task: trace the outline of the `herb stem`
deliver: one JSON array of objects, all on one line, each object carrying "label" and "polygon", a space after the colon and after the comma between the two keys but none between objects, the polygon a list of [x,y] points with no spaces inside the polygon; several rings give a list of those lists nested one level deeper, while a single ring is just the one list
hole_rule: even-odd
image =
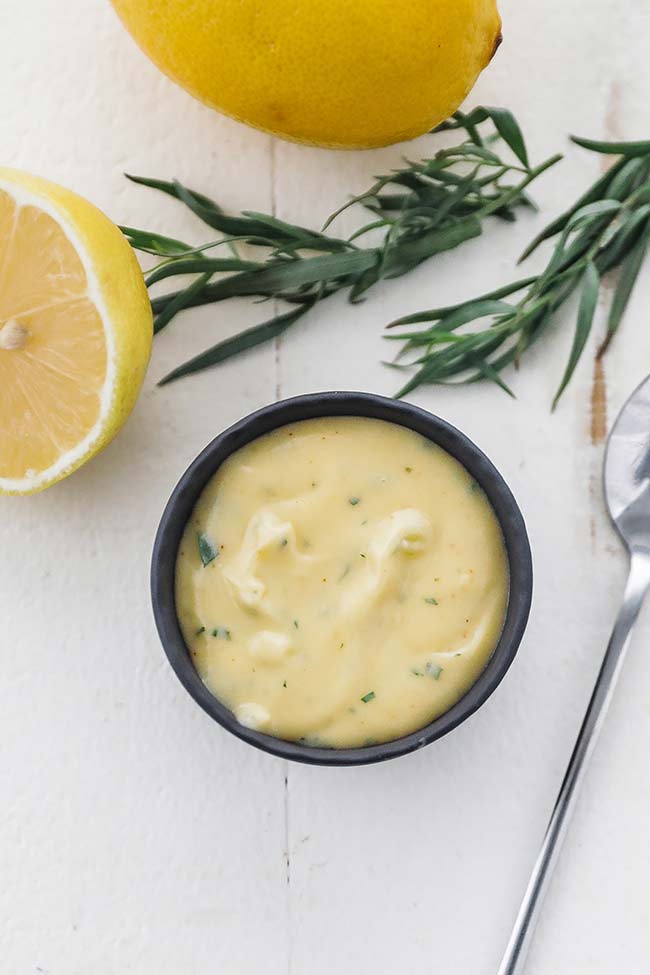
[{"label": "herb stem", "polygon": [[[593,325],[604,272],[620,267],[621,273],[610,308],[605,338],[598,347],[597,356],[603,356],[617,331],[650,245],[650,143],[594,144],[582,140],[578,143],[599,152],[620,152],[622,158],[571,207],[534,238],[523,257],[530,255],[542,242],[557,237],[547,265],[540,275],[518,281],[457,305],[413,314],[389,323],[388,329],[432,321],[436,324],[423,329],[384,337],[404,342],[397,358],[418,348],[425,350],[409,364],[419,368],[397,394],[400,398],[422,385],[432,383],[466,383],[488,378],[512,395],[500,372],[509,365],[518,366],[522,355],[549,327],[555,315],[575,291],[581,290],[573,342],[565,370],[552,402],[553,410],[567,387],[583,353]],[[519,300],[503,303],[503,298],[519,294]]]},{"label": "herb stem", "polygon": [[[134,248],[164,259],[146,277],[149,288],[168,278],[187,274],[195,276],[188,285],[176,291],[151,297],[156,333],[168,325],[181,311],[238,297],[277,300],[299,308],[282,313],[209,348],[166,374],[161,385],[214,365],[272,339],[298,321],[319,302],[344,289],[352,303],[359,302],[377,282],[406,274],[425,261],[480,235],[489,216],[509,221],[516,219],[516,208],[534,206],[524,190],[562,157],[557,155],[531,168],[523,136],[514,116],[505,109],[480,106],[469,113],[457,112],[444,128],[464,131],[464,141],[418,161],[405,160],[402,167],[377,177],[370,188],[347,201],[332,214],[320,231],[288,223],[268,214],[246,211],[235,217],[224,212],[214,200],[177,182],[131,176],[130,180],[175,198],[221,237],[196,247],[171,237],[124,226],[123,231]],[[373,217],[345,239],[329,235],[330,224],[348,207],[361,204]],[[233,246],[238,240],[248,245],[262,259],[242,260]],[[234,250],[231,257],[206,256],[204,252],[226,243]],[[361,246],[359,239],[372,232],[383,236],[375,246]],[[504,159],[492,143],[500,138],[515,159]]]},{"label": "herb stem", "polygon": [[547,170],[558,163],[564,158],[562,154],[555,154],[534,169],[529,171],[521,170],[526,173],[525,178],[516,186],[510,188],[497,199],[477,212],[477,216],[490,216],[500,209],[507,206],[523,194],[522,193],[530,184]]}]

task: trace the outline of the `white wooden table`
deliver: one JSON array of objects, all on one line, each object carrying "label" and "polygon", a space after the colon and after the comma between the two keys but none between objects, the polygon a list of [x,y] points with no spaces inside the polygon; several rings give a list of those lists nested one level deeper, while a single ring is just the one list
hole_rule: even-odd
[{"label": "white wooden table", "polygon": [[[170,671],[154,631],[148,599],[148,562],[159,513],[178,476],[202,446],[228,423],[275,398],[318,389],[353,388],[392,393],[396,377],[382,366],[381,325],[398,314],[463,297],[506,280],[525,241],[599,173],[600,159],[565,144],[566,133],[629,138],[650,136],[650,9],[647,0],[501,0],[506,42],[467,104],[505,104],[519,114],[535,160],[566,146],[568,159],[534,188],[545,209],[437,259],[413,274],[382,286],[359,308],[334,298],[273,346],[179,384],[157,389],[154,381],[191,352],[269,313],[246,302],[203,309],[181,318],[157,340],[146,387],[128,427],[111,447],[74,477],[38,497],[0,502],[0,738],[0,969],[4,975],[396,975],[493,975],[580,722],[620,594],[626,561],[604,513],[600,484],[603,442],[592,436],[593,355],[586,356],[556,415],[549,415],[550,395],[561,374],[570,338],[569,316],[525,360],[513,404],[497,388],[424,389],[416,401],[463,428],[492,458],[510,482],[528,521],[537,572],[531,622],[516,664],[488,704],[454,734],[413,756],[377,767],[342,770],[289,766],[236,741],[197,709]],[[125,181],[123,171],[179,179],[216,197],[228,208],[261,208],[312,225],[401,156],[405,148],[343,154],[284,144],[214,114],[167,81],[139,52],[104,0],[3,0],[0,12],[0,139],[2,161],[64,182],[100,205],[116,221],[205,240],[201,226],[176,203]],[[548,898],[529,966],[530,975],[647,975],[650,955],[650,617],[644,617]],[[608,422],[650,366],[650,274],[646,273],[605,365]]]}]

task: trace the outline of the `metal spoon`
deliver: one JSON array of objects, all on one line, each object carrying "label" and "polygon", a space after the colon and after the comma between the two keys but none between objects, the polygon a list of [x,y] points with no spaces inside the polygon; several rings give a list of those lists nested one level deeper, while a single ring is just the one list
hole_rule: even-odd
[{"label": "metal spoon", "polygon": [[623,664],[633,628],[650,584],[650,377],[647,377],[625,403],[609,436],[604,462],[604,490],[610,516],[630,555],[630,568],[621,608],[613,629],[586,713],[536,862],[497,975],[523,975],[525,961],[545,893],[564,838],[586,768],[600,732]]}]

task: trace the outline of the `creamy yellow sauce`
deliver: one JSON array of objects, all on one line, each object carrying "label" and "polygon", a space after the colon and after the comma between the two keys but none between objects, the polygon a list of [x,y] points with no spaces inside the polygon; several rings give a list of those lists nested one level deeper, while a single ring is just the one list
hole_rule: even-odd
[{"label": "creamy yellow sauce", "polygon": [[209,689],[246,725],[277,737],[331,747],[356,746],[393,739],[420,728],[450,708],[468,690],[485,667],[500,635],[508,597],[508,564],[499,524],[489,502],[465,469],[446,452],[419,435],[396,424],[356,416],[302,421],[267,434],[230,456],[207,485],[186,528],[177,558],[176,595],[179,622],[198,672]]}]

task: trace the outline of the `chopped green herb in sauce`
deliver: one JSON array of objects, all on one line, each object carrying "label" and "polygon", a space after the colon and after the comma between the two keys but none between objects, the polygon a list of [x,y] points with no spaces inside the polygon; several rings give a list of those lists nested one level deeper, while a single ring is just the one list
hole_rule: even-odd
[{"label": "chopped green herb in sauce", "polygon": [[280,547],[283,548],[287,546],[288,544],[288,540],[287,538],[283,538],[280,543]]},{"label": "chopped green herb in sauce", "polygon": [[299,623],[297,619],[294,619],[293,621],[293,625],[295,629],[299,629]]},{"label": "chopped green herb in sauce", "polygon": [[202,626],[195,631],[195,636],[199,636],[205,632],[205,626]]},{"label": "chopped green herb in sauce", "polygon": [[197,541],[199,553],[204,568],[217,558],[218,552],[216,548],[207,534],[203,532],[197,532]]},{"label": "chopped green herb in sauce", "polygon": [[363,703],[368,703],[374,699],[376,695],[374,691],[370,691],[360,699]]},{"label": "chopped green herb in sauce", "polygon": [[359,504],[361,500],[359,497],[355,496],[348,498],[350,506],[355,506]]},{"label": "chopped green herb in sauce", "polygon": [[224,627],[217,627],[212,630],[212,636],[217,638],[226,640],[231,642],[231,633],[229,629]]},{"label": "chopped green herb in sauce", "polygon": [[443,668],[439,665],[433,662],[428,662],[426,666],[426,673],[430,676],[435,680],[438,680],[443,672]]},{"label": "chopped green herb in sauce", "polygon": [[437,600],[433,597],[425,597],[424,601],[428,604],[433,605],[438,605],[438,600]]},{"label": "chopped green herb in sauce", "polygon": [[287,688],[287,684],[286,680],[284,681],[283,682],[283,688]]},{"label": "chopped green herb in sauce", "polygon": [[345,567],[342,573],[339,578],[339,582],[343,581],[350,572],[351,568],[351,566],[348,562]]},{"label": "chopped green herb in sauce", "polygon": [[364,559],[366,559],[366,555],[364,553],[360,553],[360,557]]},{"label": "chopped green herb in sauce", "polygon": [[411,674],[414,676],[418,677],[422,677],[425,675],[422,671],[415,668],[411,668]]}]

